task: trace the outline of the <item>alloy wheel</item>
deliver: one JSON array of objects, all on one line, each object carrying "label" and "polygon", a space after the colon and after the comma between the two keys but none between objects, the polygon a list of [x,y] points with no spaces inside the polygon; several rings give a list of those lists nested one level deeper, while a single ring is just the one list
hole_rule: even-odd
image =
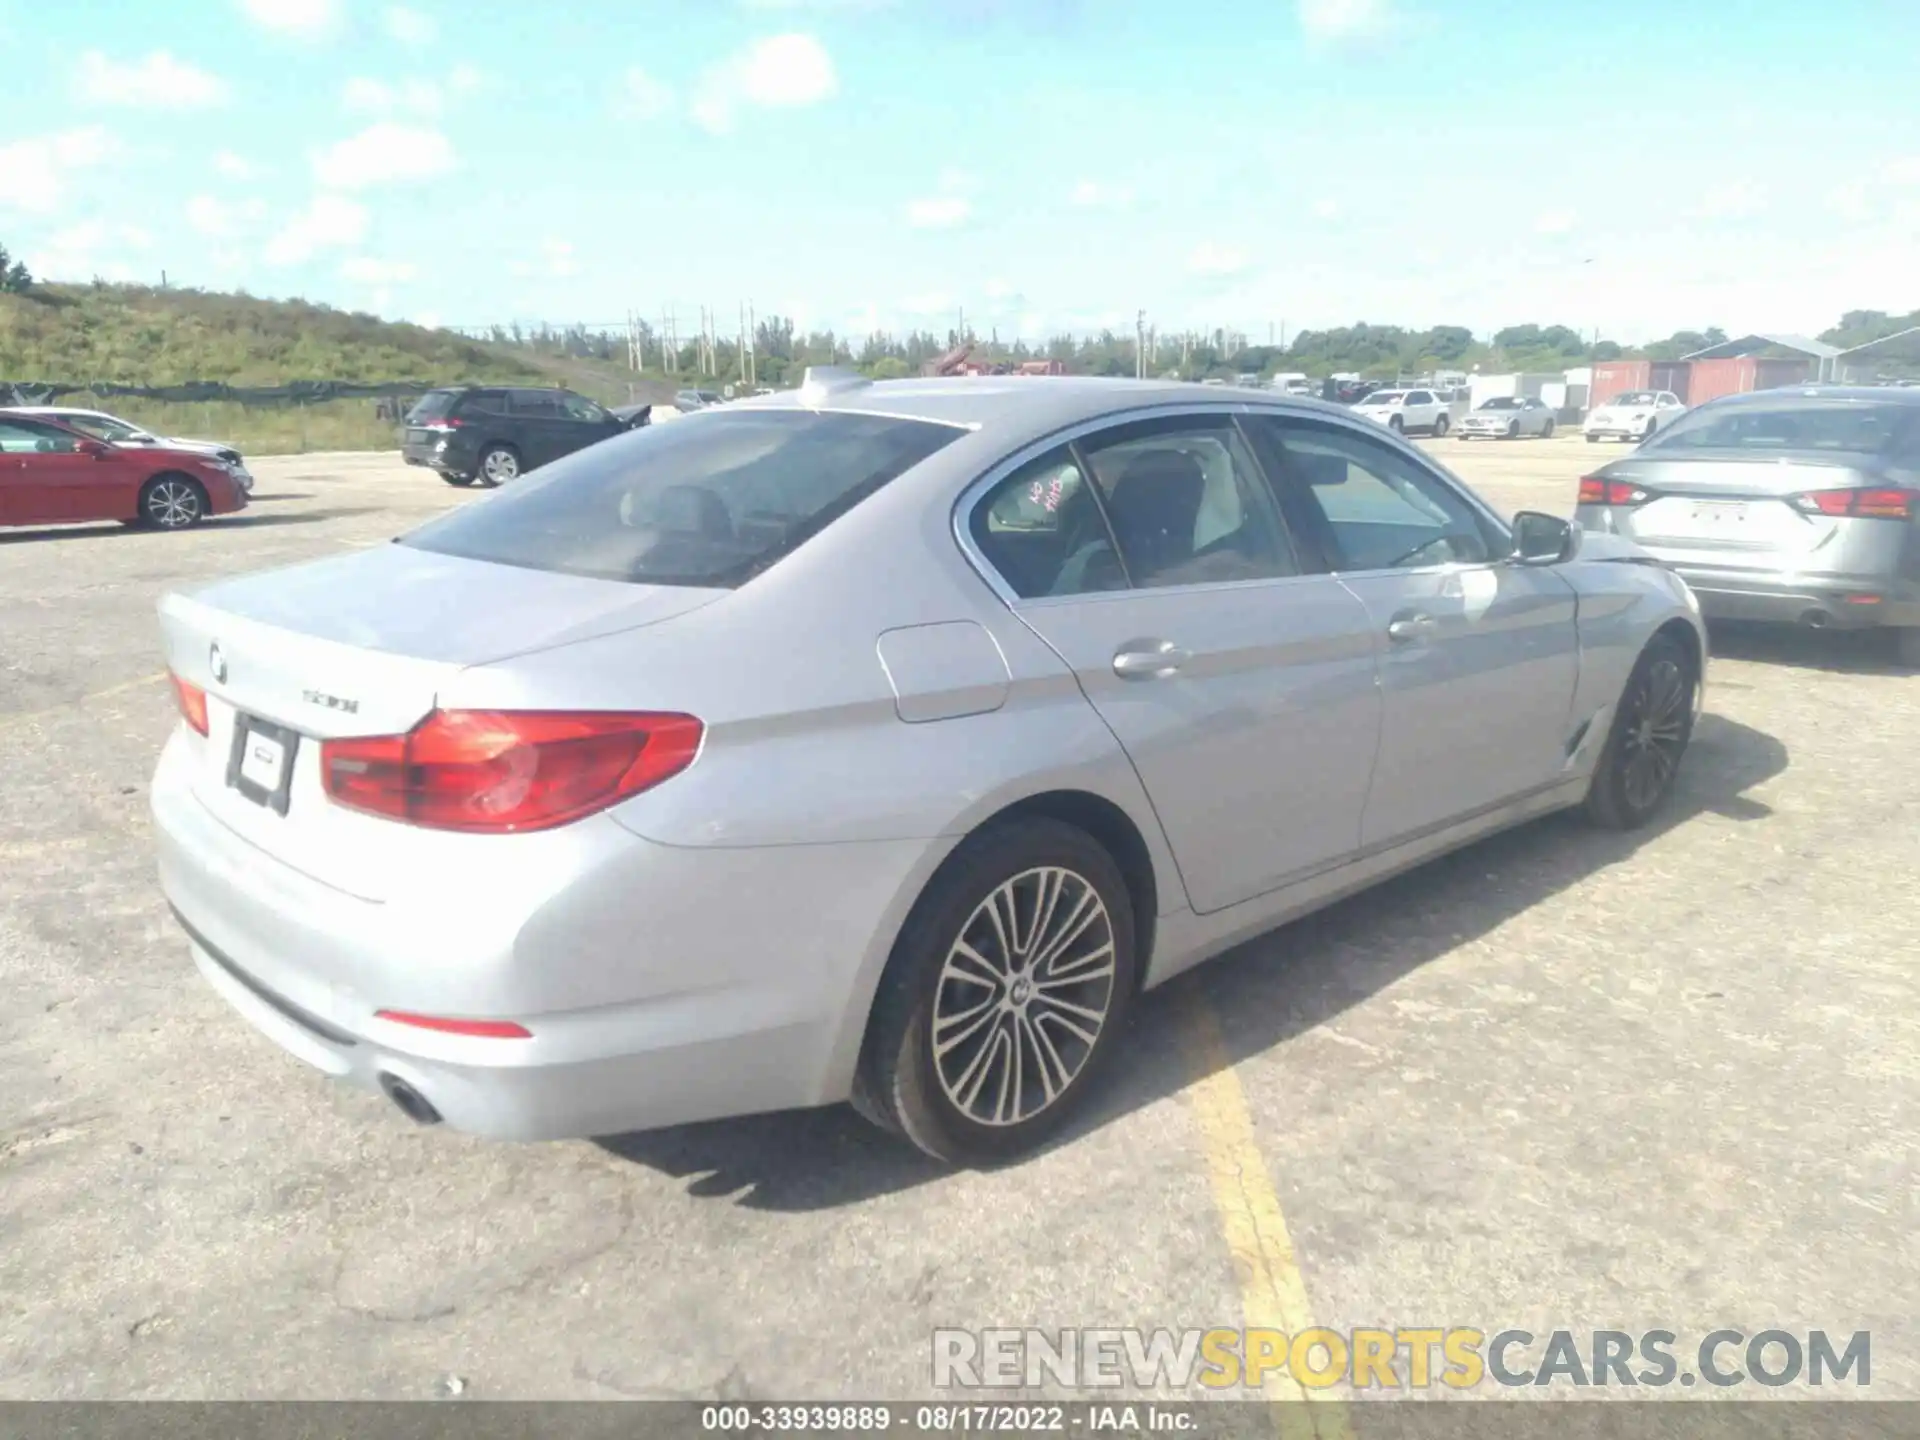
[{"label": "alloy wheel", "polygon": [[1636,811],[1650,810],[1671,783],[1685,747],[1689,715],[1690,687],[1681,665],[1672,658],[1661,658],[1653,664],[1630,696],[1622,740],[1621,759],[1625,798]]},{"label": "alloy wheel", "polygon": [[1029,868],[1001,883],[974,909],[948,951],[937,980],[931,1031],[934,1071],[945,1097],[962,1115],[983,1126],[1006,1127],[1031,1119],[1054,1105],[1083,1070],[1115,1005],[1116,955],[1112,920],[1098,891],[1084,876],[1062,866]]},{"label": "alloy wheel", "polygon": [[201,502],[197,490],[189,482],[174,480],[160,480],[149,489],[146,500],[147,513],[152,523],[160,528],[182,528],[192,525],[201,516]]},{"label": "alloy wheel", "polygon": [[496,449],[488,453],[483,461],[483,472],[488,480],[496,485],[515,479],[519,473],[518,459],[512,452],[502,449]]}]

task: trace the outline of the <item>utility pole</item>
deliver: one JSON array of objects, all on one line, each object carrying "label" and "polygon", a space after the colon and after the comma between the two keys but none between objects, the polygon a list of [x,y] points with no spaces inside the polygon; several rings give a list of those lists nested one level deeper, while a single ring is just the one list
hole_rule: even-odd
[{"label": "utility pole", "polygon": [[749,373],[748,377],[750,386],[757,388],[757,315],[753,306],[749,305],[747,309],[748,331],[748,361]]},{"label": "utility pole", "polygon": [[1145,310],[1137,310],[1136,319],[1136,378],[1145,379],[1147,375],[1146,348],[1146,333]]}]

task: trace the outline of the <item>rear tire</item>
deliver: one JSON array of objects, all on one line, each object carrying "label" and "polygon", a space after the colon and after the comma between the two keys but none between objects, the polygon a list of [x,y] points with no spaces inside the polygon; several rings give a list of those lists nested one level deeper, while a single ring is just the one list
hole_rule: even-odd
[{"label": "rear tire", "polygon": [[928,885],[903,928],[877,992],[863,1050],[856,1108],[934,1158],[952,1164],[994,1163],[1034,1150],[1072,1114],[1115,1045],[1136,987],[1138,968],[1131,896],[1116,862],[1090,835],[1061,821],[1039,818],[992,825],[963,842]]},{"label": "rear tire", "polygon": [[1555,431],[1555,421],[1550,418],[1546,421],[1541,434],[1541,438],[1545,439],[1549,439],[1553,438]]},{"label": "rear tire", "polygon": [[1450,428],[1450,416],[1443,414],[1436,419],[1433,429],[1433,433],[1436,438],[1446,436]]},{"label": "rear tire", "polygon": [[520,457],[512,446],[501,444],[489,446],[481,456],[477,471],[477,478],[485,488],[494,488],[518,478],[521,473]]},{"label": "rear tire", "polygon": [[1401,416],[1397,415],[1391,415],[1388,420],[1388,425],[1390,429],[1396,433],[1402,433],[1404,430],[1404,423]]},{"label": "rear tire", "polygon": [[1692,656],[1674,636],[1660,633],[1647,644],[1627,681],[1584,803],[1588,820],[1602,828],[1625,831],[1648,823],[1667,800],[1690,738],[1698,681]]},{"label": "rear tire", "polygon": [[146,528],[166,530],[182,530],[199,524],[206,516],[208,508],[207,493],[199,482],[184,474],[170,473],[154,476],[144,485],[139,496],[139,524]]},{"label": "rear tire", "polygon": [[467,487],[473,485],[475,477],[471,475],[459,475],[446,472],[438,472],[445,483],[452,486],[461,487]]},{"label": "rear tire", "polygon": [[1584,437],[1586,442],[1590,444],[1597,444],[1600,438],[1598,434],[1589,432]]}]

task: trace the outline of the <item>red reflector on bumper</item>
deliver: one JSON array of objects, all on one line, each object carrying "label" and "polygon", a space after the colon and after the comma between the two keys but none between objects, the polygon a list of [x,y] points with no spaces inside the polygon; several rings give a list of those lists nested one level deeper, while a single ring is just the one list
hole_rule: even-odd
[{"label": "red reflector on bumper", "polygon": [[376,1018],[435,1032],[486,1038],[531,1038],[531,1032],[517,1023],[508,1021],[446,1018],[386,1010],[376,1011]]}]

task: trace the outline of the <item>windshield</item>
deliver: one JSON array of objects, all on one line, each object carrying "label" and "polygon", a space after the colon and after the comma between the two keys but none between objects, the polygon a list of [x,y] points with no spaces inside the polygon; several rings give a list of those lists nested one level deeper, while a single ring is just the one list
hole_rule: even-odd
[{"label": "windshield", "polygon": [[724,409],[682,425],[646,427],[589,447],[539,470],[486,502],[456,511],[403,537],[401,543],[437,553],[586,577],[647,584],[736,587],[761,572],[901,474],[967,432],[957,427],[893,417],[825,412]]},{"label": "windshield", "polygon": [[1656,392],[1638,391],[1631,391],[1615,397],[1607,404],[1617,407],[1638,407],[1653,406],[1656,402]]},{"label": "windshield", "polygon": [[1478,408],[1482,410],[1514,410],[1522,408],[1521,400],[1511,397],[1494,397],[1483,402]]},{"label": "windshield", "polygon": [[1893,404],[1843,403],[1816,405],[1744,405],[1719,411],[1694,411],[1661,433],[1652,444],[1660,450],[1713,449],[1768,454],[1801,453],[1840,453],[1880,456],[1897,449],[1920,457],[1920,407]]},{"label": "windshield", "polygon": [[63,414],[56,417],[70,427],[96,439],[112,442],[119,442],[142,437],[146,434],[136,427],[111,417],[87,415]]},{"label": "windshield", "polygon": [[445,418],[452,410],[459,393],[451,390],[434,390],[424,395],[406,416],[406,423],[415,425]]},{"label": "windshield", "polygon": [[1377,391],[1366,396],[1362,403],[1368,406],[1384,406],[1402,403],[1405,399],[1405,392],[1393,391]]}]

